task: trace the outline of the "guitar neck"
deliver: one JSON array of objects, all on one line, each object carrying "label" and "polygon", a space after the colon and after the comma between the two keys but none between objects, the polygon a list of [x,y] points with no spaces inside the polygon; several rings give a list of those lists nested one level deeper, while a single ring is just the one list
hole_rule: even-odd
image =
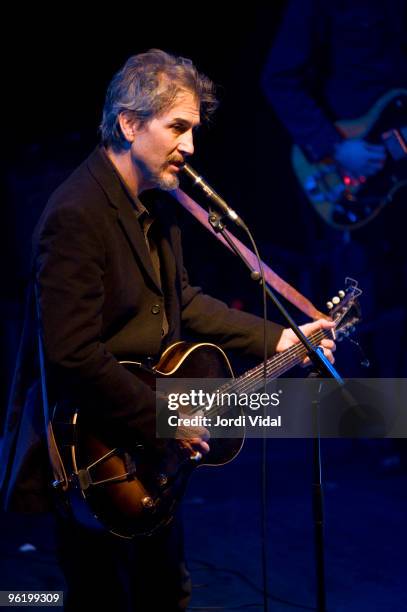
[{"label": "guitar neck", "polygon": [[[267,382],[281,376],[295,366],[301,364],[306,356],[306,351],[301,342],[278,354],[267,360],[266,367],[266,374]],[[251,393],[261,389],[264,385],[264,364],[260,363],[259,365],[249,370],[223,387],[220,391],[225,392]],[[315,346],[319,344],[323,338],[328,337],[329,333],[323,330],[319,330],[309,337],[310,342]]]}]

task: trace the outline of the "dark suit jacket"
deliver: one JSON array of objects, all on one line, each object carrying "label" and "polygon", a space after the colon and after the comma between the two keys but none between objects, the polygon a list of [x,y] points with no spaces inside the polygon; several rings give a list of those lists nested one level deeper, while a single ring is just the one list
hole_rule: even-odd
[{"label": "dark suit jacket", "polygon": [[[198,337],[213,341],[228,349],[236,349],[247,354],[262,356],[262,320],[252,315],[228,308],[225,304],[202,293],[200,289],[189,285],[183,263],[179,229],[173,216],[171,197],[159,191],[161,201],[157,206],[158,248],[161,256],[162,286],[158,282],[142,230],[130,201],[111,163],[99,148],[53,193],[34,233],[34,268],[38,286],[43,336],[52,400],[70,393],[84,402],[86,417],[106,426],[112,434],[127,441],[141,436],[148,443],[155,443],[155,397],[153,391],[123,368],[117,361],[129,355],[156,359],[162,349],[162,327],[164,307],[169,323],[168,343],[181,339],[181,328]],[[28,301],[26,322],[7,419],[0,478],[7,507],[22,510],[47,510],[47,463],[36,359],[35,320],[31,290]],[[269,351],[273,351],[283,328],[269,323]]]}]

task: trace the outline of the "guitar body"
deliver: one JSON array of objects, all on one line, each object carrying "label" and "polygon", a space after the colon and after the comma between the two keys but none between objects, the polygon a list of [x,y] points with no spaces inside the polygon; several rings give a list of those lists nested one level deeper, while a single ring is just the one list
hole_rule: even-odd
[{"label": "guitar body", "polygon": [[[60,501],[65,511],[72,512],[76,520],[87,527],[111,532],[122,537],[150,534],[170,521],[187,485],[190,476],[196,467],[203,465],[217,466],[231,461],[239,452],[243,444],[243,438],[233,439],[211,439],[209,453],[196,461],[174,441],[168,441],[167,450],[163,453],[155,454],[136,441],[133,448],[112,448],[86,427],[79,411],[63,402],[55,406],[52,423],[56,441],[66,473],[68,486],[60,494]],[[233,377],[231,366],[224,352],[218,347],[209,343],[191,344],[178,342],[168,348],[155,368],[148,370],[139,363],[128,361],[121,364],[153,388],[157,377],[192,378],[212,378],[223,379]]]},{"label": "guitar body", "polygon": [[385,165],[376,175],[367,178],[355,179],[345,174],[334,160],[328,159],[318,163],[310,163],[298,145],[293,147],[292,158],[293,169],[307,197],[318,214],[332,227],[343,230],[352,230],[363,226],[373,219],[385,205],[392,201],[407,184],[407,90],[402,89],[391,91],[378,100],[366,115],[356,120],[340,121],[335,124],[345,138],[362,138],[373,144],[384,144],[387,154]]}]

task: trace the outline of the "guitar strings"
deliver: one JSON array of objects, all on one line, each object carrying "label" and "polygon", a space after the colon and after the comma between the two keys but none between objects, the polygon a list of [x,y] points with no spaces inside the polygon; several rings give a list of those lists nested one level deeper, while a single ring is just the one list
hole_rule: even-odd
[{"label": "guitar strings", "polygon": [[[276,378],[287,370],[288,368],[300,363],[305,355],[305,348],[296,346],[289,350],[283,355],[279,355],[274,360],[273,357],[267,365],[267,379]],[[223,386],[220,391],[228,391],[242,394],[251,390],[253,391],[263,385],[264,376],[263,371],[263,364],[261,364],[242,377],[235,380],[228,384]],[[234,408],[228,405],[224,406],[215,406],[208,412],[212,415],[218,414],[221,416]],[[318,343],[326,334],[319,332],[310,338],[313,342]]]},{"label": "guitar strings", "polygon": [[[301,345],[294,345],[282,353],[274,356],[267,361],[267,378],[277,377],[286,371],[289,363],[291,367],[301,362],[306,353],[305,348]],[[219,393],[243,393],[249,391],[250,389],[254,390],[263,384],[264,376],[263,364],[262,363],[250,370],[241,376],[221,386],[216,392]],[[206,412],[207,416],[212,416],[225,414],[235,407],[233,406],[216,405]],[[325,330],[319,330],[311,335],[309,339],[312,343],[318,345],[322,339],[329,335]],[[199,411],[203,408],[200,406],[191,410],[192,414]]]},{"label": "guitar strings", "polygon": [[[305,349],[302,344],[296,344],[280,354],[275,355],[268,360],[266,370],[266,374],[267,378],[276,378],[289,369],[287,366],[292,367],[300,363],[306,354]],[[241,376],[227,383],[217,390],[219,393],[229,391],[242,393],[251,389],[257,388],[263,384],[264,376],[264,364],[262,363],[250,370]],[[310,342],[315,345],[319,345],[320,341],[324,338],[332,336],[332,332],[328,330],[320,329],[309,337]],[[208,414],[222,414],[230,410],[231,406],[220,407],[216,405],[208,411]],[[339,325],[349,310],[349,306],[345,309],[342,308],[342,312],[335,320],[337,333],[339,330]],[[202,407],[198,407],[194,412],[199,411]]]},{"label": "guitar strings", "polygon": [[[287,350],[284,354],[278,355],[268,361],[267,366],[267,377],[277,376],[287,370],[287,364],[294,365],[300,363],[305,354],[305,349],[300,345]],[[260,364],[241,377],[233,380],[220,389],[227,388],[233,391],[244,392],[252,388],[255,389],[257,385],[263,385],[263,364]],[[326,336],[324,333],[318,332],[310,338],[313,343],[318,343]]]}]

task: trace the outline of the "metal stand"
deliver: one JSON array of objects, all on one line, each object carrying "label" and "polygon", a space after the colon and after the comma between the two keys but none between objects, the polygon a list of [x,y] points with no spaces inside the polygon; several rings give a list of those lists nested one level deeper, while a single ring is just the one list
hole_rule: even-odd
[{"label": "metal stand", "polygon": [[[317,434],[313,442],[313,508],[315,543],[315,558],[317,587],[316,594],[317,612],[326,612],[326,599],[324,553],[323,512],[323,499],[321,457],[321,444],[319,427],[316,428]],[[270,287],[266,283],[265,290],[267,295],[305,348],[308,356],[313,364],[318,377],[335,379],[339,386],[344,387],[344,381],[332,364],[328,360],[320,347],[315,348],[309,341],[278,299]],[[233,251],[243,262],[249,270],[252,280],[262,282],[260,273],[252,267],[236,245],[230,238],[225,227],[226,217],[217,212],[210,210],[208,220],[210,224],[216,232],[221,234]],[[314,417],[318,420],[319,410],[319,398],[313,402]]]},{"label": "metal stand", "polygon": [[[312,496],[312,502],[314,526],[314,541],[315,559],[316,581],[316,610],[319,612],[326,612],[325,564],[324,545],[324,516],[323,499],[322,476],[321,447],[321,443],[319,423],[320,405],[319,397],[317,396],[312,403],[314,423],[314,430],[317,434],[312,441],[313,469]],[[311,377],[317,377],[318,373],[312,372]],[[322,385],[322,380],[317,393],[320,393]]]}]

